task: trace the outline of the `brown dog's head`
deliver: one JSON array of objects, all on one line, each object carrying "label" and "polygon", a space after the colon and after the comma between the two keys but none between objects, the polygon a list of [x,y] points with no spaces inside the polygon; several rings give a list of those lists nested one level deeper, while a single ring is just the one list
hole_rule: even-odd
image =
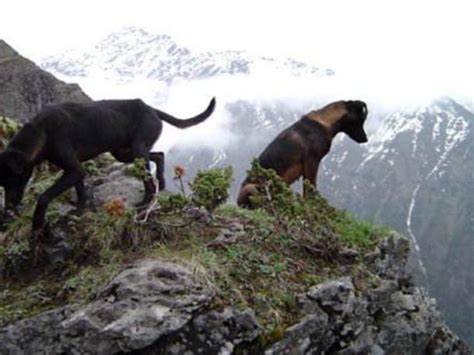
[{"label": "brown dog's head", "polygon": [[367,136],[364,130],[363,125],[368,114],[367,105],[362,101],[355,100],[357,101],[339,101],[333,102],[318,110],[310,112],[306,117],[317,122],[326,127],[332,136],[334,136],[339,132],[344,132],[355,141],[359,143],[364,143],[368,141]]},{"label": "brown dog's head", "polygon": [[363,125],[367,117],[368,112],[366,104],[362,101],[355,100],[357,101],[344,101],[345,105],[345,114],[341,118],[339,122],[340,124],[340,131],[344,132],[352,139],[358,143],[366,143],[368,140],[366,133],[364,130]]},{"label": "brown dog's head", "polygon": [[26,185],[32,173],[32,168],[26,159],[26,158],[22,152],[15,150],[8,149],[0,153],[0,186],[4,187],[5,193],[5,206],[8,208],[16,208],[22,199]]}]

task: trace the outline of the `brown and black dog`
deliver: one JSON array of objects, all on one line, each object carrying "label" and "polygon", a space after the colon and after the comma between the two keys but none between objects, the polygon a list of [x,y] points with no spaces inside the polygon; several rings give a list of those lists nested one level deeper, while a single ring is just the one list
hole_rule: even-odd
[{"label": "brown and black dog", "polygon": [[[264,169],[273,169],[286,183],[291,184],[302,176],[315,186],[320,161],[330,150],[332,140],[338,132],[343,132],[358,143],[367,143],[367,136],[364,130],[363,125],[368,113],[366,104],[361,101],[336,101],[316,111],[312,111],[304,116],[298,121],[283,131],[270,143],[257,160]],[[241,206],[250,206],[250,196],[257,193],[257,186],[247,177],[242,183],[237,202]]]},{"label": "brown and black dog", "polygon": [[[33,233],[36,234],[43,227],[48,204],[59,195],[74,186],[78,196],[78,208],[85,206],[86,196],[83,180],[85,174],[80,162],[92,159],[104,152],[109,152],[119,161],[129,163],[138,158],[144,158],[149,171],[149,159],[157,161],[160,187],[164,188],[163,169],[164,157],[162,153],[149,153],[162,131],[162,120],[178,128],[186,128],[201,123],[211,115],[215,106],[214,97],[205,111],[190,119],[181,120],[147,105],[142,100],[107,100],[88,103],[66,103],[46,107],[19,131],[0,155],[0,184],[5,190],[5,205],[12,210],[21,202],[26,185],[32,174],[34,166],[44,161],[49,161],[63,170],[63,175],[45,192],[39,196],[33,218]],[[145,205],[150,202],[156,190],[153,180],[147,177],[144,181],[145,195],[141,204]]]}]

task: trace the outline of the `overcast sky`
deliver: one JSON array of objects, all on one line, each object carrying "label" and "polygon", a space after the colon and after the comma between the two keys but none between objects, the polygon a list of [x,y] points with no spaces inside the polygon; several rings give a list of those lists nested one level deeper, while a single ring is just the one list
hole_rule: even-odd
[{"label": "overcast sky", "polygon": [[152,32],[170,34],[181,44],[197,50],[243,49],[263,55],[290,56],[335,69],[339,75],[348,75],[377,84],[377,80],[424,90],[455,91],[470,95],[474,92],[474,23],[473,18],[474,0],[428,1],[365,1],[347,1],[333,0],[319,1],[209,0],[190,1],[174,0],[169,1],[121,0],[83,0],[79,1],[43,0],[39,1],[11,0],[1,4],[0,36],[25,56],[35,59],[69,48],[87,47],[113,31],[128,25],[142,27]]}]

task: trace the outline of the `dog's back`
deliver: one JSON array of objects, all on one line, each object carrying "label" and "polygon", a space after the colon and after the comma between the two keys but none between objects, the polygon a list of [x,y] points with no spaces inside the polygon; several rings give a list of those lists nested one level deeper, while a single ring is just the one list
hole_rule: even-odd
[{"label": "dog's back", "polygon": [[76,153],[78,160],[82,161],[90,159],[105,151],[112,151],[132,144],[133,140],[139,135],[144,142],[154,142],[161,132],[162,124],[157,118],[152,109],[140,100],[106,100],[89,103],[68,103],[48,106],[31,121],[30,125],[38,131],[44,132],[46,139],[45,144],[38,159],[53,159],[57,151],[61,149],[73,149]]},{"label": "dog's back", "polygon": [[[146,155],[160,135],[162,130],[162,120],[179,128],[186,128],[201,123],[211,115],[215,106],[214,97],[204,112],[187,119],[179,119],[171,115],[147,105],[141,99],[127,100],[105,100],[86,103],[65,103],[47,106],[22,129],[17,137],[10,142],[9,147],[25,152],[23,146],[27,145],[27,161],[36,164],[44,160],[49,160],[54,163],[59,163],[63,158],[58,153],[64,151],[70,151],[69,156],[74,155],[79,162],[91,159],[104,152],[109,151],[119,160],[129,162],[133,160],[133,155]],[[39,132],[28,139],[23,139],[26,134],[33,131]]]},{"label": "dog's back", "polygon": [[[257,160],[264,169],[273,169],[286,183],[291,184],[302,176],[312,184],[316,186],[316,179],[321,159],[329,152],[333,137],[339,132],[344,132],[357,142],[362,143],[367,141],[366,135],[363,129],[363,124],[367,115],[366,104],[361,101],[336,101],[316,111],[311,112],[283,131],[267,146]],[[240,205],[248,206],[250,196],[258,191],[257,186],[248,176],[242,183],[237,202]]]}]

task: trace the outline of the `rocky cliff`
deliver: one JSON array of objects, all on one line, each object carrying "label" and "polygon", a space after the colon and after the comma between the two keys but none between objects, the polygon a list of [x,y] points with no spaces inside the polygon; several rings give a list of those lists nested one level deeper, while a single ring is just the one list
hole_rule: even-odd
[{"label": "rocky cliff", "polygon": [[470,343],[474,342],[472,323],[474,319],[474,283],[472,277],[474,261],[471,255],[474,250],[473,232],[474,228],[474,197],[472,193],[474,158],[474,114],[465,107],[452,99],[444,98],[418,109],[395,112],[385,117],[377,131],[373,133],[371,142],[362,147],[345,140],[335,147],[325,162],[320,179],[322,192],[337,206],[351,211],[360,218],[387,225],[412,238],[418,245],[423,272],[421,276],[431,295],[437,299],[439,307],[450,325]]},{"label": "rocky cliff", "polygon": [[12,48],[4,41],[0,39],[0,116],[13,117],[22,122],[29,120],[40,111],[43,106],[47,104],[69,101],[86,102],[91,99],[75,84],[67,84],[57,79],[51,74],[41,69],[33,62],[23,57]]},{"label": "rocky cliff", "polygon": [[[73,246],[73,252],[63,265],[38,264],[34,271],[22,265],[31,263],[31,253],[24,244],[26,235],[17,221],[9,226],[0,245],[4,281],[0,287],[0,354],[322,354],[470,354],[468,347],[447,328],[436,309],[434,301],[415,285],[405,269],[410,250],[409,240],[395,233],[360,224],[330,207],[321,199],[310,220],[302,216],[301,223],[282,224],[280,212],[272,216],[262,211],[252,212],[226,206],[209,216],[204,210],[168,204],[174,195],[162,195],[158,200],[161,206],[150,209],[148,214],[140,214],[124,206],[140,196],[138,181],[120,164],[105,163],[102,167],[95,166],[88,184],[101,201],[116,201],[119,197],[124,205],[108,203],[96,210],[79,217],[69,212],[67,199],[57,203],[50,217],[51,227]],[[122,182],[114,188],[109,187],[118,177]],[[32,189],[45,181],[37,177]]]},{"label": "rocky cliff", "polygon": [[285,330],[277,342],[263,347],[260,338],[263,332],[252,309],[239,310],[234,307],[215,309],[209,306],[212,302],[212,291],[209,286],[198,281],[190,269],[182,265],[154,259],[142,260],[129,265],[99,292],[95,300],[85,305],[68,305],[13,324],[0,330],[0,354],[58,354],[62,353],[81,354],[228,354],[232,353],[269,354],[470,354],[469,350],[442,322],[432,300],[406,278],[404,270],[409,248],[408,240],[394,235],[382,242],[373,254],[368,255],[370,265],[380,280],[378,286],[362,292],[356,290],[351,277],[333,279],[309,288],[306,293],[296,295],[302,317]]},{"label": "rocky cliff", "polygon": [[[390,112],[372,112],[367,123],[380,122],[369,134],[369,144],[359,145],[342,135],[337,137],[330,152],[323,160],[318,179],[320,192],[334,205],[352,212],[359,218],[391,227],[415,241],[419,250],[416,255],[421,263],[420,279],[439,303],[440,308],[450,325],[467,340],[474,342],[473,322],[474,318],[474,283],[472,279],[474,260],[471,256],[474,249],[473,228],[474,194],[470,193],[473,180],[473,113],[454,100],[445,97],[424,106]],[[191,175],[193,170],[231,164],[235,167],[237,177],[232,188],[234,198],[249,164],[280,131],[297,120],[305,111],[298,112],[282,103],[261,105],[251,102],[240,101],[226,105],[231,118],[229,126],[231,144],[223,147],[175,145],[167,154],[168,172],[177,163],[190,167]],[[302,184],[298,182],[293,185],[299,190]]]}]

